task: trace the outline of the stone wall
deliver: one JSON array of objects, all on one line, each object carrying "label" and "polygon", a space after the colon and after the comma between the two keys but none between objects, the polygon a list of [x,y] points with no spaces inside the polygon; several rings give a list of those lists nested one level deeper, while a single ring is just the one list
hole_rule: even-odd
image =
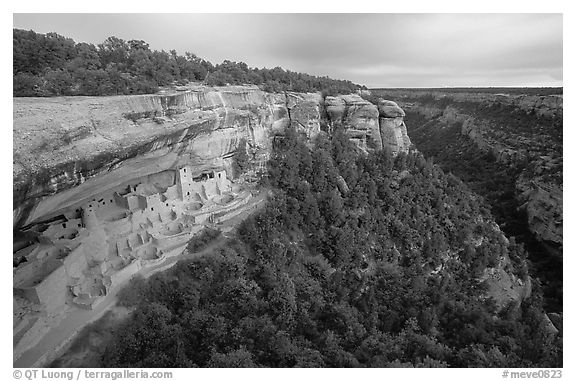
[{"label": "stone wall", "polygon": [[[79,208],[81,213],[64,210],[62,216],[49,224],[48,229],[38,229],[48,241],[43,245],[36,244],[18,251],[27,259],[14,269],[15,295],[35,305],[51,314],[64,306],[68,301],[81,308],[93,308],[112,288],[125,283],[144,266],[160,263],[166,259],[165,253],[171,253],[186,245],[192,235],[200,230],[199,224],[207,222],[213,223],[215,215],[221,216],[244,205],[250,198],[250,193],[242,190],[238,185],[233,187],[225,171],[218,169],[197,171],[191,167],[183,167],[171,174],[166,172],[140,178],[144,182],[130,184],[120,194],[116,190],[95,195]],[[75,239],[62,238],[72,229],[75,233]],[[190,208],[200,197],[203,202],[196,207]],[[73,218],[80,213],[81,218]],[[191,190],[195,194],[187,195]]]}]

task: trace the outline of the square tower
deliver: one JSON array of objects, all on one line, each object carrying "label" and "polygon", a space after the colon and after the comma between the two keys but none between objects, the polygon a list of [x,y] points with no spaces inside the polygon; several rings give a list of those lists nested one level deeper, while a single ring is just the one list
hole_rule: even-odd
[{"label": "square tower", "polygon": [[189,167],[183,167],[179,169],[179,183],[183,202],[184,201],[191,201],[195,193],[194,190],[192,174]]}]

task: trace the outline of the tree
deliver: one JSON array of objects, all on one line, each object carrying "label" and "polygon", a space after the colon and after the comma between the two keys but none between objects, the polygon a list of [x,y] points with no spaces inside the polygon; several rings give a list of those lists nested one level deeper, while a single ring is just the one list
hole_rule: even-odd
[{"label": "tree", "polygon": [[204,83],[209,86],[224,86],[228,84],[234,84],[234,78],[230,74],[226,73],[221,70],[217,70],[209,73],[206,77]]},{"label": "tree", "polygon": [[52,95],[60,96],[61,95],[72,95],[73,91],[72,87],[74,84],[73,79],[69,72],[64,70],[50,70],[43,75],[46,80],[45,89]]},{"label": "tree", "polygon": [[119,65],[123,68],[127,66],[128,52],[130,48],[128,44],[122,39],[118,38],[114,36],[110,36],[103,43],[98,45],[100,58],[102,66],[106,67],[110,63],[115,63]]},{"label": "tree", "polygon": [[252,354],[244,348],[239,348],[241,349],[231,351],[227,353],[223,353],[213,352],[206,366],[210,368],[253,368],[258,366],[254,363]]},{"label": "tree", "polygon": [[39,76],[34,75],[29,73],[21,72],[14,75],[13,80],[13,92],[14,96],[22,96],[26,97],[39,96],[43,96],[47,95],[44,89],[44,83],[43,79]]},{"label": "tree", "polygon": [[248,168],[249,164],[249,160],[247,152],[247,142],[245,138],[241,138],[235,151],[233,157],[233,170],[236,177],[240,175],[245,172]]},{"label": "tree", "polygon": [[104,365],[112,367],[125,367],[129,366],[150,367],[171,367],[176,366],[175,361],[182,357],[178,353],[181,346],[182,328],[177,324],[172,323],[173,317],[170,311],[163,305],[156,303],[148,305],[142,305],[130,320],[118,327],[123,334],[115,336],[119,339],[114,342],[110,349],[104,353]]},{"label": "tree", "polygon": [[[96,46],[85,43],[76,44],[73,40],[55,33],[39,34],[32,31],[13,29],[13,58],[14,96],[47,96],[60,95],[66,92],[67,85],[61,86],[63,78],[71,77],[74,81],[71,87],[73,94],[82,95],[136,94],[157,92],[159,86],[168,86],[175,83],[185,84],[189,81],[201,81],[210,86],[224,86],[228,84],[256,84],[266,91],[276,92],[290,90],[306,92],[317,91],[327,88],[332,92],[350,93],[360,87],[350,82],[286,71],[279,67],[272,69],[249,68],[246,63],[226,60],[216,66],[190,52],[186,52],[184,56],[179,56],[176,51],[153,51],[145,41],[136,39],[127,41],[114,36],[109,37],[102,43]],[[86,84],[99,69],[110,74],[112,85],[96,85]],[[44,88],[45,73],[51,73],[49,88]]]},{"label": "tree", "polygon": [[67,69],[72,72],[81,69],[92,70],[101,69],[101,64],[100,59],[97,48],[92,44],[82,43],[78,43],[75,47],[76,53],[76,57],[67,64]]}]

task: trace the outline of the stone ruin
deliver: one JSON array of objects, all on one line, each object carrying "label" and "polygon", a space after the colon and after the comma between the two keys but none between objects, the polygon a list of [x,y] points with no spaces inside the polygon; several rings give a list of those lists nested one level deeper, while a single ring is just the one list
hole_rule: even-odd
[{"label": "stone ruin", "polygon": [[139,182],[95,196],[74,209],[69,210],[47,222],[35,224],[27,229],[38,235],[37,242],[18,250],[14,255],[14,273],[15,319],[22,319],[14,324],[15,329],[14,336],[15,343],[43,317],[60,313],[67,306],[92,309],[114,288],[125,283],[144,267],[159,264],[167,258],[182,253],[191,237],[206,224],[220,223],[240,213],[251,198],[251,192],[228,180],[224,170],[213,170],[198,172],[188,166],[176,170],[168,170],[147,177]]}]

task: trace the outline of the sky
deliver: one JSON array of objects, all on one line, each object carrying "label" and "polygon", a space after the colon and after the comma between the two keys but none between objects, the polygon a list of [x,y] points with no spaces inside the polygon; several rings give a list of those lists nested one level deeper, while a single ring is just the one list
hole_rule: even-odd
[{"label": "sky", "polygon": [[52,14],[13,14],[13,27],[35,31],[39,33],[56,32],[78,42],[101,43],[109,36],[147,41],[152,49],[168,51],[174,49],[181,54],[189,51],[216,64],[226,59],[245,62],[252,67],[276,67],[352,81],[370,87],[442,87],[501,86],[563,86],[563,14],[389,14],[108,14]]}]

